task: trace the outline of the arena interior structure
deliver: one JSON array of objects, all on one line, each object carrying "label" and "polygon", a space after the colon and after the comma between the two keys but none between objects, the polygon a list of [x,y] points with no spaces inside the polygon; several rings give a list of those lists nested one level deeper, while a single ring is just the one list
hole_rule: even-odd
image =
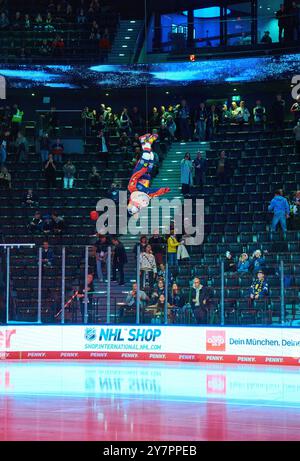
[{"label": "arena interior structure", "polygon": [[[0,134],[0,215],[0,403],[1,407],[0,440],[196,441],[205,440],[299,440],[300,286],[300,110],[299,81],[300,2],[272,0],[144,1],[130,8],[124,2],[103,0],[0,1]],[[169,187],[163,210],[159,212],[160,202],[152,200],[146,209],[133,217],[126,211],[132,175],[146,159],[141,137],[147,133],[154,135],[151,151],[153,161],[140,190]]]}]

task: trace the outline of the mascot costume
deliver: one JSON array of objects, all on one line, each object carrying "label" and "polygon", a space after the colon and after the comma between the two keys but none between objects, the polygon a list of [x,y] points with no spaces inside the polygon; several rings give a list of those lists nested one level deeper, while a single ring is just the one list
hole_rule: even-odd
[{"label": "mascot costume", "polygon": [[155,134],[146,134],[140,137],[139,137],[142,147],[142,156],[135,166],[133,173],[129,181],[128,188],[130,195],[128,206],[128,210],[129,214],[138,216],[139,211],[143,208],[149,205],[151,198],[163,195],[170,191],[169,187],[163,188],[150,188],[151,174],[154,164],[154,155],[152,149],[152,145],[159,135]]}]

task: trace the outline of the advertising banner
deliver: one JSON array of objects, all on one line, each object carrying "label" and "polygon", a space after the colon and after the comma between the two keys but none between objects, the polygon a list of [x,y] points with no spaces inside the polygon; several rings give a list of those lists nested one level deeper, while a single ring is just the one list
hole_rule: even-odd
[{"label": "advertising banner", "polygon": [[0,359],[96,359],[151,360],[167,360],[236,363],[260,363],[298,365],[300,361],[300,329],[290,328],[224,327],[193,326],[189,327],[181,326],[113,325],[47,326],[39,326],[15,325],[15,326],[0,326]]}]

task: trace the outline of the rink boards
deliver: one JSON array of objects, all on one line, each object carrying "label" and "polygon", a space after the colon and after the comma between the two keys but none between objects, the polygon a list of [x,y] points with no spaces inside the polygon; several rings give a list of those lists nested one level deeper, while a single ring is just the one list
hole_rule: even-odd
[{"label": "rink boards", "polygon": [[24,325],[2,325],[0,329],[0,360],[37,360],[78,359],[105,360],[109,359],[126,360],[173,361],[228,363],[239,363],[281,365],[300,365],[300,328],[270,327],[224,327],[192,326],[128,325]]}]

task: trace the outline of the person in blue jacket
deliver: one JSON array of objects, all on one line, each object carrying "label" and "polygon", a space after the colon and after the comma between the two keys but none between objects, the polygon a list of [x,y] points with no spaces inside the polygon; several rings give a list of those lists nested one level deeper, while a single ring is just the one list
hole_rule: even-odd
[{"label": "person in blue jacket", "polygon": [[289,218],[290,208],[287,199],[283,197],[283,192],[281,189],[275,191],[275,195],[273,199],[272,199],[268,208],[268,211],[273,212],[274,215],[272,220],[271,227],[271,238],[272,240],[273,234],[276,230],[278,223],[280,223],[282,230],[283,234],[283,238],[286,239],[286,235],[287,227],[286,219]]},{"label": "person in blue jacket", "polygon": [[248,273],[248,271],[250,266],[250,262],[247,253],[242,253],[239,258],[237,270],[240,273]]},{"label": "person in blue jacket", "polygon": [[267,296],[268,296],[269,292],[269,289],[267,281],[266,281],[264,272],[260,270],[257,274],[255,279],[252,284],[250,288],[250,294],[249,292],[250,297],[249,301],[252,302],[255,300],[262,299]]},{"label": "person in blue jacket", "polygon": [[262,254],[261,250],[257,249],[259,250],[254,251],[252,257],[251,257],[249,262],[250,262],[248,269],[253,271],[253,274],[256,275],[259,270],[263,270],[265,267],[265,258]]}]

